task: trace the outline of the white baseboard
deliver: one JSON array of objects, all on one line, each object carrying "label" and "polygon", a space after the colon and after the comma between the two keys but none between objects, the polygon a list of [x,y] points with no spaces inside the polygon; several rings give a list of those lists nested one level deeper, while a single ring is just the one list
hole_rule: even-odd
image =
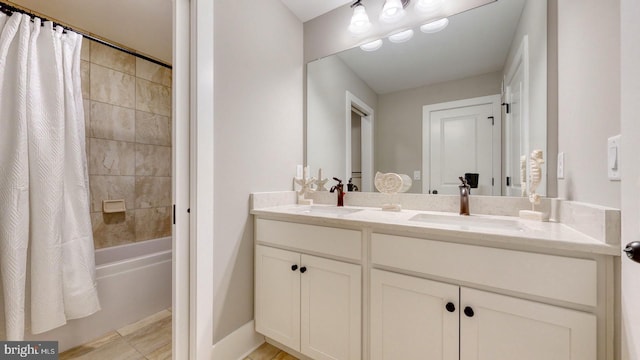
[{"label": "white baseboard", "polygon": [[241,360],[265,342],[265,337],[255,332],[255,328],[254,321],[252,320],[213,345],[212,356],[212,360],[223,360],[236,359]]}]

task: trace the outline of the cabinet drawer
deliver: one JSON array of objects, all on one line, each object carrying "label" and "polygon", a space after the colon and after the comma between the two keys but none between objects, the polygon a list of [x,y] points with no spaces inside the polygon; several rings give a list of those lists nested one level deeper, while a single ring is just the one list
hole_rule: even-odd
[{"label": "cabinet drawer", "polygon": [[360,231],[335,228],[278,221],[261,219],[256,219],[256,241],[260,243],[284,246],[311,252],[360,261],[362,256],[361,245],[361,240],[362,236]]},{"label": "cabinet drawer", "polygon": [[372,234],[372,263],[425,274],[483,285],[590,306],[597,306],[597,265],[596,261],[558,256],[476,246],[407,237],[378,234]]}]

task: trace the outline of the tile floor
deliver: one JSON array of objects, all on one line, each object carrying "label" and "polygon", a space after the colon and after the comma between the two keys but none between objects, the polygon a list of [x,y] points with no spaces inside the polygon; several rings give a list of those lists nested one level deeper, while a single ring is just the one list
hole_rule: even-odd
[{"label": "tile floor", "polygon": [[[172,315],[170,310],[163,310],[144,319],[107,334],[100,338],[83,345],[70,349],[60,354],[59,360],[170,360],[172,355],[171,342],[171,327]],[[265,342],[264,344],[247,356],[244,360],[296,360],[298,359],[277,348]]]}]

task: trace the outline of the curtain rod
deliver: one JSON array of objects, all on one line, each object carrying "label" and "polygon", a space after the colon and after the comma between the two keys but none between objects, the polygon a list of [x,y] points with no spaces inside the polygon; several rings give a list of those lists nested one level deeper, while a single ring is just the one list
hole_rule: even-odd
[{"label": "curtain rod", "polygon": [[52,22],[55,26],[59,26],[68,31],[71,31],[79,34],[88,39],[99,43],[109,47],[126,53],[172,70],[172,66],[163,62],[115,44],[80,31],[75,30],[70,27],[37,15],[24,9],[18,8],[0,1],[0,11],[10,16],[15,12],[25,14],[31,17],[37,17],[43,20]]}]

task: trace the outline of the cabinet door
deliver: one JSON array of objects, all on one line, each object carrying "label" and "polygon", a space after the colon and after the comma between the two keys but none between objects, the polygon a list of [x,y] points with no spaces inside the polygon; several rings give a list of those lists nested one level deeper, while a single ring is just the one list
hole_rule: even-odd
[{"label": "cabinet door", "polygon": [[[371,273],[371,360],[410,360],[415,359],[444,360],[458,360],[459,354],[458,342],[459,330],[459,286],[373,269]],[[447,310],[447,303],[451,304]]]},{"label": "cabinet door", "polygon": [[300,254],[293,252],[262,246],[256,246],[255,287],[255,313],[256,331],[293,349],[299,351],[300,347],[300,274],[299,270],[300,260]]},{"label": "cabinet door", "polygon": [[302,255],[301,265],[306,269],[301,275],[301,352],[306,355],[316,360],[361,360],[361,266],[306,255]]},{"label": "cabinet door", "polygon": [[[597,342],[596,319],[595,315],[549,305],[461,287],[460,342],[461,360],[579,360],[597,360]],[[465,311],[468,306],[474,313]]]}]

